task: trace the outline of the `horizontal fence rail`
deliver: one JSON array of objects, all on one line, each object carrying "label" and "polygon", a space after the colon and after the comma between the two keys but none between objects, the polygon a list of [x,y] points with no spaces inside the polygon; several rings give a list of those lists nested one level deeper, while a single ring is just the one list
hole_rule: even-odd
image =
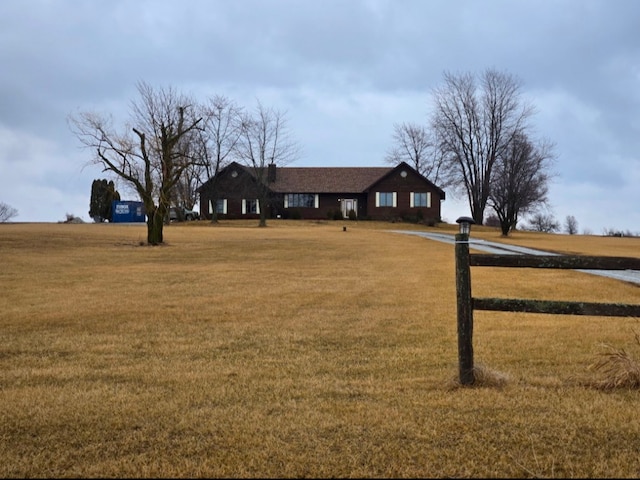
[{"label": "horizontal fence rail", "polygon": [[497,298],[472,298],[472,306],[474,310],[482,310],[553,314],[597,316],[628,317],[640,317],[640,305],[636,305],[605,303],[571,302],[563,301],[553,301]]},{"label": "horizontal fence rail", "polygon": [[640,258],[618,257],[582,256],[568,255],[518,255],[480,254],[473,254],[469,255],[469,266],[481,266],[531,268],[574,269],[605,270],[640,270]]}]

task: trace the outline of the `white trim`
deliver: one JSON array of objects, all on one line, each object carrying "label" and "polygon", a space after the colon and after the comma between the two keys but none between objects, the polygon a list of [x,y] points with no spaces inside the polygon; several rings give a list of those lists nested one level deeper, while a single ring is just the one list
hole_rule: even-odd
[{"label": "white trim", "polygon": [[431,192],[427,192],[427,207],[430,208],[431,206]]},{"label": "white trim", "polygon": [[223,211],[222,213],[226,215],[227,213],[227,207],[228,203],[227,202],[227,198],[223,199]]},{"label": "white trim", "polygon": [[392,195],[392,205],[394,208],[397,207],[397,192],[393,192]]},{"label": "white trim", "polygon": [[414,192],[410,192],[410,208],[414,208],[415,204],[414,199]]},{"label": "white trim", "polygon": [[246,199],[242,199],[242,213],[244,216],[247,212],[245,211],[247,210],[246,207]]},{"label": "white trim", "polygon": [[380,206],[380,192],[376,192],[375,197],[375,206],[378,207]]},{"label": "white trim", "polygon": [[254,200],[256,201],[256,214],[260,214],[260,203],[258,199]]},{"label": "white trim", "polygon": [[285,209],[289,208],[288,205],[288,195],[290,194],[285,194],[284,197],[284,207]]},{"label": "white trim", "polygon": [[209,209],[209,214],[212,214],[214,212],[212,204],[212,202],[210,199],[208,203]]},{"label": "white trim", "polygon": [[319,194],[314,194],[314,208],[319,208]]}]

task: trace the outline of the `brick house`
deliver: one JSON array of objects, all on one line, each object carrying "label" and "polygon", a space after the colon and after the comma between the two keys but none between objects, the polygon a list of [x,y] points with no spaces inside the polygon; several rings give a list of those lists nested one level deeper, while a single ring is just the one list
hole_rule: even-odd
[{"label": "brick house", "polygon": [[[352,217],[377,220],[412,219],[438,222],[441,218],[441,202],[445,200],[445,192],[403,161],[395,167],[277,167],[271,164],[263,177],[267,179],[270,194],[268,218],[289,218],[320,219],[335,218],[337,212],[341,212],[344,218]],[[260,214],[256,184],[257,180],[253,169],[233,161],[198,189],[201,218],[211,219],[214,208],[220,219],[258,218]]]}]

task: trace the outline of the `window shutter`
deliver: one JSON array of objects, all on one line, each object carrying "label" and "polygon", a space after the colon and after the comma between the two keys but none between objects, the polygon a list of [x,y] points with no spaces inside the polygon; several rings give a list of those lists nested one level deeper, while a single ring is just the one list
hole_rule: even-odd
[{"label": "window shutter", "polygon": [[209,214],[212,214],[213,213],[213,209],[212,202],[210,199],[208,203],[209,209]]},{"label": "window shutter", "polygon": [[285,194],[284,197],[284,209],[289,208],[288,205],[288,199],[289,195],[287,194]]},{"label": "window shutter", "polygon": [[256,204],[256,214],[260,214],[260,203],[258,199],[255,200]]},{"label": "window shutter", "polygon": [[246,214],[246,199],[242,199],[242,213],[243,215]]},{"label": "window shutter", "polygon": [[319,196],[320,195],[316,194],[314,196],[314,208],[319,208]]},{"label": "window shutter", "polygon": [[380,193],[378,192],[376,192],[375,197],[375,206],[378,207],[380,206]]},{"label": "window shutter", "polygon": [[414,192],[410,192],[410,208],[413,208],[415,206],[414,203]]},{"label": "window shutter", "polygon": [[397,207],[397,192],[393,192],[392,196],[393,198],[393,207]]},{"label": "window shutter", "polygon": [[427,192],[427,207],[431,208],[431,192]]},{"label": "window shutter", "polygon": [[227,199],[224,199],[223,202],[223,214],[227,214]]}]

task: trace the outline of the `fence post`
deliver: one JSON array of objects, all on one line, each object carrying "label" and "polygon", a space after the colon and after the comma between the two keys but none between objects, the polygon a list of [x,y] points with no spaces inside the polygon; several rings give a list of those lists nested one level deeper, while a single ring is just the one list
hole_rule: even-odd
[{"label": "fence post", "polygon": [[471,224],[475,223],[471,217],[461,217],[455,221],[460,224],[460,233],[455,235],[456,292],[457,296],[457,327],[458,341],[459,375],[460,383],[464,385],[470,385],[474,383],[474,370],[472,337],[473,333],[473,317],[469,255],[469,236]]}]

